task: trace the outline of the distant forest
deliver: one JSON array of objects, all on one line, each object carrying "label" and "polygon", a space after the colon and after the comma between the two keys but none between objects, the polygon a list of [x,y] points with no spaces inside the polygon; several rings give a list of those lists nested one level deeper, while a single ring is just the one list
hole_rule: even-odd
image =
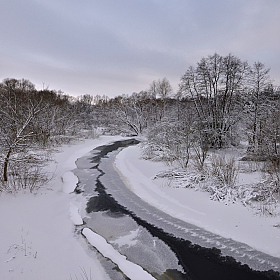
[{"label": "distant forest", "polygon": [[29,80],[5,79],[0,85],[0,183],[7,189],[20,187],[15,182],[28,185],[32,192],[38,181],[44,182],[44,178],[39,169],[45,161],[47,150],[60,144],[69,142],[78,137],[94,137],[97,133],[133,136],[146,135],[146,158],[153,158],[159,155],[167,162],[178,161],[183,168],[187,168],[191,153],[195,153],[198,162],[202,167],[209,149],[219,149],[237,145],[247,142],[247,158],[264,161],[269,160],[278,168],[280,164],[280,89],[271,82],[268,69],[260,61],[251,65],[230,54],[224,57],[216,53],[201,59],[195,66],[190,66],[181,77],[178,92],[173,92],[167,77],[152,82],[149,89],[136,93],[109,98],[106,96],[85,94],[79,97],[71,97],[61,92],[47,89],[37,90]]}]

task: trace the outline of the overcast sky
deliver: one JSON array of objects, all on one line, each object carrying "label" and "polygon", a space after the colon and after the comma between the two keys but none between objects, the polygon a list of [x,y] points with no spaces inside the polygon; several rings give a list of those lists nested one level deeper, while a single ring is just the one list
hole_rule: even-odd
[{"label": "overcast sky", "polygon": [[1,81],[5,78],[29,79],[39,90],[48,85],[50,89],[61,90],[69,95],[96,94],[112,96],[147,90],[152,81],[165,77],[171,82],[174,91],[177,91],[180,78],[190,65],[194,65],[203,57],[216,52],[221,55],[233,54],[250,63],[257,61],[263,62],[267,68],[271,68],[270,75],[276,85],[280,85],[280,0],[110,0],[0,0],[0,77]]}]

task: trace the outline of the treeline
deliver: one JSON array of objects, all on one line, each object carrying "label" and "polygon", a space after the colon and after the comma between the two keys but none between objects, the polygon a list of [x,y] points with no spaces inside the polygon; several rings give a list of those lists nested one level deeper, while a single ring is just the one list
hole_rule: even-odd
[{"label": "treeline", "polygon": [[87,94],[76,98],[51,90],[36,90],[34,85],[28,80],[5,79],[0,85],[0,146],[1,182],[9,182],[9,176],[18,176],[18,171],[27,162],[36,163],[39,157],[29,151],[68,141],[84,130],[93,131],[98,128],[102,128],[103,133],[133,135],[145,134],[147,138],[145,153],[147,157],[159,158],[168,162],[178,161],[184,167],[188,165],[190,155],[194,153],[198,165],[203,166],[209,148],[220,148],[238,144],[242,141],[248,141],[248,157],[261,160],[272,159],[279,164],[280,152],[279,140],[280,136],[280,90],[270,82],[269,71],[260,61],[251,65],[230,54],[226,56],[221,56],[216,53],[200,60],[195,66],[190,66],[181,78],[178,91],[174,93],[168,80],[165,78],[152,82],[148,89],[137,93],[110,98],[98,95],[94,96]]},{"label": "treeline", "polygon": [[102,126],[116,133],[122,132],[138,135],[144,132],[148,135],[148,152],[156,154],[158,150],[165,153],[167,158],[182,161],[187,165],[189,157],[189,149],[195,150],[199,160],[203,164],[207,150],[211,148],[222,148],[231,145],[237,145],[242,141],[248,141],[248,156],[264,160],[268,158],[273,158],[279,161],[280,149],[279,142],[280,136],[280,88],[273,85],[269,76],[269,70],[260,62],[256,62],[251,66],[246,62],[230,54],[224,57],[216,54],[201,59],[196,66],[190,66],[181,78],[178,92],[174,93],[167,79],[153,81],[148,90],[109,99],[99,98],[97,102],[92,102],[93,125]]},{"label": "treeline", "polygon": [[5,79],[0,85],[0,166],[1,170],[0,181],[0,191],[15,191],[18,189],[27,188],[31,191],[37,188],[39,183],[44,183],[47,177],[40,173],[41,168],[46,160],[47,154],[45,148],[49,148],[54,145],[67,141],[81,130],[81,121],[72,98],[61,93],[49,90],[36,90],[34,85],[28,80]]}]

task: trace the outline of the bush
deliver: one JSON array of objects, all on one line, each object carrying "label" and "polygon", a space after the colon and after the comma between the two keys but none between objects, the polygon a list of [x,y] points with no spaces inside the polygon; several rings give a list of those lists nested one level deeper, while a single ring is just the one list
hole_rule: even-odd
[{"label": "bush", "polygon": [[280,159],[271,159],[266,165],[267,178],[273,188],[273,190],[275,193],[279,193],[280,191]]},{"label": "bush", "polygon": [[188,124],[172,124],[164,122],[157,125],[150,130],[148,134],[147,140],[144,146],[143,153],[143,158],[148,159],[163,161],[168,165],[172,165],[175,161],[183,168],[187,167],[190,158],[191,134],[190,128]]},{"label": "bush", "polygon": [[234,157],[231,156],[227,157],[224,155],[212,155],[211,160],[211,174],[219,183],[219,185],[231,187],[234,187],[237,177],[238,173],[238,169],[236,165],[236,161]]},{"label": "bush", "polygon": [[45,174],[43,168],[47,161],[49,156],[47,151],[38,151],[35,153],[24,153],[15,155],[9,162],[9,167],[8,180],[5,182],[3,177],[0,177],[0,192],[10,193],[14,193],[18,192],[22,190],[28,190],[31,194],[37,191],[50,180],[49,174]]}]

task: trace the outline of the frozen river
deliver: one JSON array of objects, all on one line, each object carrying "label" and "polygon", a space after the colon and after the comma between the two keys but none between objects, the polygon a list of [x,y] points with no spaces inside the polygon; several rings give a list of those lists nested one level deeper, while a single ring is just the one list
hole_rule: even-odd
[{"label": "frozen river", "polygon": [[[257,251],[242,243],[227,239],[206,231],[200,228],[170,216],[146,203],[127,188],[114,166],[115,157],[121,148],[138,143],[137,140],[132,139],[116,142],[110,145],[99,147],[77,161],[77,168],[74,173],[79,177],[79,188],[88,199],[87,208],[86,226],[102,236],[122,254],[127,256],[130,261],[141,266],[157,279],[216,279],[280,279],[272,270],[279,271],[280,264],[278,259]],[[112,280],[127,279],[110,260],[104,259],[100,255],[100,259]]]}]

